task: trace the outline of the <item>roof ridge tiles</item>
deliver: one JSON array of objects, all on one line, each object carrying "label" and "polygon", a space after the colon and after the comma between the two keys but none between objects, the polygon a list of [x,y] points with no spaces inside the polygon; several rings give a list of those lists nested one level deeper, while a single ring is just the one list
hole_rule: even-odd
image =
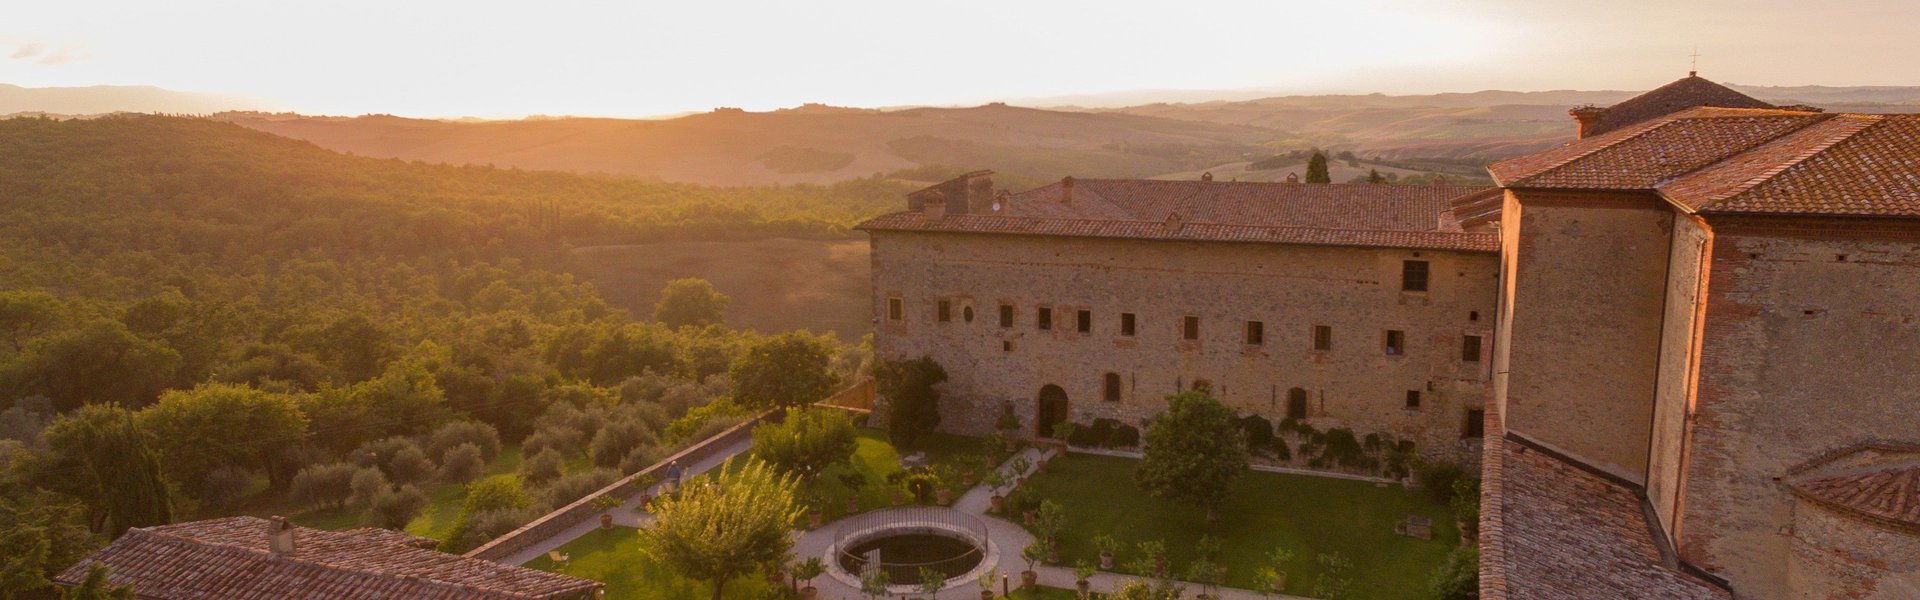
[{"label": "roof ridge tiles", "polygon": [[1819,142],[1792,154],[1789,158],[1763,170],[1752,177],[1707,196],[1694,211],[1698,212],[1706,209],[1716,202],[1737,196],[1754,188],[1801,164],[1838,144],[1842,143],[1882,120],[1885,115],[1859,115],[1843,113],[1835,113],[1779,136],[1767,140],[1745,150],[1728,155],[1706,166],[1671,177],[1656,185],[1656,191],[1669,184],[1722,167],[1748,153],[1776,143],[1782,143],[1795,136],[1810,132],[1823,125],[1830,123],[1845,123],[1843,127]]}]

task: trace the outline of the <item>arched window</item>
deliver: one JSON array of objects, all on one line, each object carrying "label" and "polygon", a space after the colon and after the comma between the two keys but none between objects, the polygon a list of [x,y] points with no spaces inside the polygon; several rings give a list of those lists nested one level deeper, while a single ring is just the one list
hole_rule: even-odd
[{"label": "arched window", "polygon": [[1122,394],[1122,380],[1119,374],[1110,372],[1104,375],[1103,388],[1103,399],[1108,402],[1120,402]]},{"label": "arched window", "polygon": [[1308,408],[1308,394],[1304,389],[1296,387],[1290,389],[1288,393],[1287,414],[1287,418],[1296,419],[1303,419],[1307,418]]}]

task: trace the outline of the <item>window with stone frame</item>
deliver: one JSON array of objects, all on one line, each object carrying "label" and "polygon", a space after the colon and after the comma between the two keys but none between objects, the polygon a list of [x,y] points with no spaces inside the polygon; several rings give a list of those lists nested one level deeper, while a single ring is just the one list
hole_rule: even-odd
[{"label": "window with stone frame", "polygon": [[1091,314],[1090,310],[1082,309],[1076,310],[1076,332],[1084,334],[1091,332]]},{"label": "window with stone frame", "polygon": [[887,315],[889,321],[898,322],[903,320],[904,316],[903,299],[899,297],[889,297],[887,301]]},{"label": "window with stone frame", "polygon": [[1480,438],[1484,436],[1484,425],[1485,417],[1484,410],[1478,409],[1469,409],[1466,414],[1466,420],[1463,430],[1462,438]]},{"label": "window with stone frame", "polygon": [[1316,351],[1330,351],[1332,344],[1332,330],[1331,326],[1321,325],[1317,325],[1313,327],[1312,349]]},{"label": "window with stone frame", "polygon": [[1482,351],[1482,337],[1477,335],[1464,335],[1463,340],[1461,358],[1463,362],[1480,362]]},{"label": "window with stone frame", "polygon": [[1122,395],[1122,379],[1120,375],[1112,372],[1104,373],[1102,391],[1103,400],[1107,402],[1120,402]]},{"label": "window with stone frame", "polygon": [[1195,316],[1186,316],[1183,318],[1182,335],[1183,340],[1198,340],[1200,324],[1199,317]]},{"label": "window with stone frame", "polygon": [[1421,406],[1421,392],[1417,390],[1407,390],[1405,396],[1405,409],[1419,409]]},{"label": "window with stone frame", "polygon": [[1406,354],[1405,335],[1403,331],[1399,330],[1386,330],[1383,342],[1383,350],[1385,354],[1390,355],[1397,356]]},{"label": "window with stone frame", "polygon": [[1430,265],[1428,261],[1420,260],[1407,260],[1403,262],[1402,283],[1402,291],[1411,292],[1424,292],[1428,290]]},{"label": "window with stone frame", "polygon": [[1264,326],[1263,321],[1251,320],[1246,322],[1245,335],[1245,344],[1253,346],[1264,345]]},{"label": "window with stone frame", "polygon": [[1130,337],[1135,335],[1136,329],[1136,317],[1134,313],[1120,313],[1120,335]]},{"label": "window with stone frame", "polygon": [[937,312],[937,321],[943,323],[951,322],[952,318],[951,301],[946,299],[942,299],[938,301]]},{"label": "window with stone frame", "polygon": [[1052,307],[1038,307],[1036,310],[1036,328],[1040,330],[1052,330]]},{"label": "window with stone frame", "polygon": [[1010,328],[1014,327],[1015,317],[1014,307],[1009,304],[999,304],[999,326],[1003,328]]}]

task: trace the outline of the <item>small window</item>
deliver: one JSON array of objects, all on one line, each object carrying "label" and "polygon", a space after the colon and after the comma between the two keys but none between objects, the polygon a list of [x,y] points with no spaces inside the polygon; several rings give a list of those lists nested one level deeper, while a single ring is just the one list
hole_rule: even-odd
[{"label": "small window", "polygon": [[1463,362],[1479,362],[1481,359],[1482,347],[1481,349],[1482,340],[1481,336],[1473,335],[1467,335],[1463,337],[1462,352],[1461,358]]},{"label": "small window", "polygon": [[1424,292],[1428,290],[1429,268],[1429,262],[1420,260],[1408,260],[1403,262],[1402,291],[1415,292]]},{"label": "small window", "polygon": [[1389,355],[1403,355],[1406,351],[1404,336],[1404,332],[1399,330],[1387,330],[1385,335],[1384,346],[1384,352]]},{"label": "small window", "polygon": [[1001,304],[999,307],[999,323],[1001,328],[1013,328],[1015,318],[1014,311],[1014,307],[1009,304]]},{"label": "small window", "polygon": [[951,321],[951,301],[943,299],[938,302],[937,311],[937,317],[939,322],[945,323]]},{"label": "small window", "polygon": [[1080,333],[1091,333],[1091,312],[1088,310],[1076,310],[1076,330]]},{"label": "small window", "polygon": [[1471,409],[1467,411],[1466,422],[1464,428],[1463,437],[1468,438],[1481,438],[1484,434],[1484,410],[1478,409]]},{"label": "small window", "polygon": [[1407,390],[1405,397],[1405,408],[1410,409],[1418,409],[1421,405],[1421,392],[1417,390]]},{"label": "small window", "polygon": [[1036,328],[1042,330],[1052,330],[1052,309],[1049,307],[1038,307],[1036,314]]},{"label": "small window", "polygon": [[962,308],[962,317],[965,322],[970,323],[974,321],[974,310],[970,305]]},{"label": "small window", "polygon": [[1477,322],[1480,318],[1478,311],[1470,311],[1469,316],[1469,321]]},{"label": "small window", "polygon": [[1105,374],[1103,380],[1103,399],[1108,402],[1120,402],[1122,391],[1121,387],[1122,380],[1119,374],[1110,372]]},{"label": "small window", "polygon": [[1121,313],[1120,318],[1120,335],[1130,337],[1135,335],[1136,318],[1134,313]]},{"label": "small window", "polygon": [[1329,351],[1331,348],[1332,336],[1332,331],[1330,326],[1319,325],[1313,328],[1313,349],[1317,351]]},{"label": "small window", "polygon": [[1009,352],[1013,351],[1013,345],[1011,341],[1003,341],[1003,352]]},{"label": "small window", "polygon": [[901,298],[896,297],[888,298],[887,310],[888,320],[897,322],[903,320],[903,302]]},{"label": "small window", "polygon": [[1298,387],[1289,389],[1286,416],[1291,419],[1303,419],[1307,418],[1308,408],[1308,393],[1303,389]]},{"label": "small window", "polygon": [[1246,323],[1245,340],[1246,345],[1262,345],[1264,342],[1264,324],[1260,321],[1249,321]]},{"label": "small window", "polygon": [[1199,317],[1195,316],[1186,316],[1183,320],[1182,334],[1184,340],[1199,340]]}]

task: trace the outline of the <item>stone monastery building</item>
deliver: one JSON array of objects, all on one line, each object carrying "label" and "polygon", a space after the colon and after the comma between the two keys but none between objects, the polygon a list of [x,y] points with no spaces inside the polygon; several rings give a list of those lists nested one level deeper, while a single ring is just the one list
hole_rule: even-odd
[{"label": "stone monastery building", "polygon": [[946,368],[941,426],[978,433],[1011,410],[1029,435],[1050,437],[1058,423],[1109,419],[1137,425],[1161,408],[1165,394],[1202,384],[1242,413],[1388,435],[1428,457],[1479,458],[1483,479],[1482,598],[1920,599],[1920,115],[1829,114],[1804,106],[1776,107],[1691,75],[1613,107],[1574,109],[1580,137],[1562,147],[1492,165],[1497,188],[1072,179],[1015,195],[997,191],[981,171],[912,194],[907,209],[863,224],[872,236],[876,351],[885,360],[930,356]]}]

